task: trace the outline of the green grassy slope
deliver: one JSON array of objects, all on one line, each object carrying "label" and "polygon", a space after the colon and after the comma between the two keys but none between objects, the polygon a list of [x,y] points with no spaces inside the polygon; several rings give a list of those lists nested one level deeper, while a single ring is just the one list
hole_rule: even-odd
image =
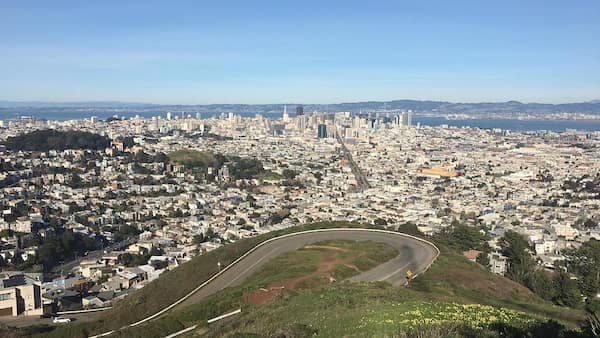
[{"label": "green grassy slope", "polygon": [[[493,275],[477,264],[469,261],[459,254],[443,248],[441,257],[428,272],[416,279],[407,287],[397,288],[384,283],[327,283],[283,295],[261,306],[242,305],[243,313],[225,324],[205,327],[195,309],[205,309],[219,302],[219,295],[203,304],[197,304],[182,312],[178,317],[186,327],[197,323],[207,337],[232,337],[254,335],[264,337],[274,337],[286,334],[290,336],[347,337],[360,337],[411,336],[417,332],[427,331],[433,336],[496,336],[501,332],[513,330],[524,330],[537,336],[549,329],[554,335],[560,331],[545,321],[555,319],[568,328],[576,329],[584,318],[583,312],[557,307],[538,298],[525,288],[503,277]],[[222,297],[239,297],[234,289]],[[231,305],[226,312],[240,304]],[[523,331],[516,331],[515,336],[521,335]],[[128,333],[135,335],[134,331]]]},{"label": "green grassy slope", "polygon": [[[297,264],[277,264],[277,271],[272,264],[268,264],[244,286],[227,289],[201,302],[158,319],[150,323],[126,330],[119,335],[131,337],[161,337],[190,325],[197,324],[206,329],[209,336],[227,336],[239,333],[259,333],[267,336],[295,330],[318,330],[317,335],[325,337],[329,334],[354,336],[349,328],[354,329],[358,336],[369,336],[376,322],[381,324],[382,334],[396,335],[403,333],[399,322],[412,319],[393,316],[423,308],[428,309],[432,317],[439,317],[457,304],[482,304],[505,308],[498,313],[489,312],[489,317],[500,317],[505,310],[512,319],[512,311],[523,311],[515,317],[539,319],[552,318],[574,328],[584,318],[582,312],[554,306],[536,297],[525,288],[505,278],[491,274],[480,266],[467,260],[460,254],[438,243],[442,253],[429,271],[412,281],[408,287],[396,288],[383,283],[316,283],[292,292],[284,292],[277,298],[261,306],[250,305],[243,300],[244,293],[259,286],[264,286],[278,278],[287,278],[297,272],[307,272],[299,268],[286,269]],[[242,240],[201,256],[166,274],[140,291],[119,303],[97,322],[66,325],[43,335],[49,337],[78,337],[121,327],[155,312],[186,293],[216,272],[216,261],[228,264],[259,242],[286,233],[318,228],[343,227],[361,227],[361,225],[341,222],[312,224],[270,233],[255,238]],[[205,320],[232,310],[242,306],[243,313],[225,325],[205,328]],[[294,260],[299,257],[313,263],[306,253],[296,253],[282,258]],[[350,272],[343,268],[336,271],[341,277]],[[440,304],[441,309],[436,310],[433,304]],[[362,329],[356,325],[361,322],[365,325]],[[512,324],[523,324],[516,320]],[[321,309],[328,309],[326,314]],[[479,312],[488,311],[483,308]]]},{"label": "green grassy slope", "polygon": [[[119,333],[116,337],[158,337],[170,332],[165,330],[156,335],[157,329],[178,327],[171,332],[194,325],[199,325],[198,329],[190,333],[188,337],[198,336],[200,332],[206,337],[278,337],[285,334],[295,337],[306,337],[315,335],[319,337],[361,337],[410,336],[416,331],[429,330],[430,336],[472,336],[493,337],[497,335],[496,327],[502,327],[533,330],[550,318],[558,320],[568,327],[577,327],[584,314],[577,311],[556,307],[541,300],[522,287],[505,278],[493,275],[478,265],[467,260],[459,254],[442,249],[442,256],[427,273],[412,281],[408,287],[397,288],[385,283],[353,283],[343,282],[331,283],[323,281],[302,289],[283,293],[259,307],[243,301],[244,294],[278,280],[286,279],[311,272],[319,256],[302,251],[282,255],[267,265],[242,286],[225,290],[199,303],[174,313],[169,317],[160,319],[151,325],[129,329]],[[242,308],[242,314],[222,324],[205,325],[206,319],[238,308]],[[467,323],[464,328],[456,323]]]}]

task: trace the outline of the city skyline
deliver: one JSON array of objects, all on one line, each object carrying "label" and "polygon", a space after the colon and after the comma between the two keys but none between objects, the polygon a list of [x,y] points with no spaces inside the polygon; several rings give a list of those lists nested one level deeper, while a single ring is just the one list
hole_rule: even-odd
[{"label": "city skyline", "polygon": [[368,6],[359,2],[286,4],[265,2],[249,4],[239,2],[228,6],[207,4],[179,3],[175,6],[151,2],[103,2],[100,6],[65,1],[57,3],[7,4],[0,15],[0,39],[6,47],[0,55],[0,70],[5,76],[0,81],[1,99],[13,101],[116,101],[177,104],[296,102],[325,103],[407,98],[461,102],[510,101],[553,103],[597,100],[600,90],[600,48],[594,41],[600,30],[596,17],[600,7],[596,1],[584,1],[577,6],[558,2],[542,2],[486,4],[464,2],[448,4],[441,2],[424,4],[379,2]]},{"label": "city skyline", "polygon": [[98,1],[32,0],[0,3],[0,268],[0,337],[95,338],[114,337],[418,337],[600,337],[600,43],[600,1],[424,1],[208,1],[112,0]]}]

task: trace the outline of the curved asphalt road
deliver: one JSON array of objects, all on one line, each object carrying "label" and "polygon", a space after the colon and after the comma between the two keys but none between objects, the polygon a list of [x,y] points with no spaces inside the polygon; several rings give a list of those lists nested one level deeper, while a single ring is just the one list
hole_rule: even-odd
[{"label": "curved asphalt road", "polygon": [[[182,308],[195,303],[225,288],[242,284],[244,280],[254,273],[271,259],[283,253],[296,250],[310,243],[328,240],[347,240],[383,242],[397,249],[400,255],[370,270],[350,279],[356,281],[387,281],[394,285],[400,285],[406,282],[406,271],[411,270],[413,274],[412,278],[425,271],[437,257],[440,251],[432,243],[412,236],[390,231],[369,229],[351,228],[335,228],[304,231],[273,238],[259,244],[220,272],[171,305],[146,318],[127,326],[128,327],[136,326],[153,319],[174,308]],[[115,331],[111,331],[90,337],[92,338],[108,336]]]},{"label": "curved asphalt road", "polygon": [[284,253],[296,250],[310,243],[329,240],[346,240],[382,242],[394,247],[400,255],[372,269],[351,278],[352,281],[386,281],[394,285],[400,285],[406,282],[406,273],[409,269],[415,276],[425,271],[438,255],[438,249],[431,243],[396,232],[381,231],[368,229],[344,229],[329,229],[312,232],[302,232],[267,242],[250,253],[224,271],[216,278],[181,303],[177,307],[182,308],[195,303],[227,287],[240,285],[250,276],[257,271],[270,260]]}]

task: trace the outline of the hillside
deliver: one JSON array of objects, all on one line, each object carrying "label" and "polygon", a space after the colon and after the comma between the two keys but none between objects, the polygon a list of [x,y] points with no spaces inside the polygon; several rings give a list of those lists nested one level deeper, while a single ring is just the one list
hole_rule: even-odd
[{"label": "hillside", "polygon": [[177,151],[168,154],[169,160],[173,163],[180,164],[188,168],[197,168],[216,167],[220,167],[223,161],[223,158],[217,158],[213,153],[197,151],[185,149]]},{"label": "hillside", "polygon": [[[580,312],[556,307],[542,301],[525,288],[505,278],[492,275],[478,265],[467,260],[458,254],[443,250],[442,256],[427,273],[414,280],[407,287],[397,288],[384,283],[330,283],[325,281],[308,287],[284,293],[264,304],[258,306],[239,301],[239,295],[247,291],[247,285],[237,289],[229,290],[164,319],[163,324],[174,325],[179,322],[182,328],[195,324],[201,325],[191,336],[202,333],[209,337],[308,337],[314,334],[319,337],[367,336],[372,337],[412,335],[417,331],[429,332],[431,337],[444,336],[461,336],[475,334],[494,337],[511,330],[521,333],[539,330],[545,330],[548,326],[557,333],[561,330],[566,332],[568,327],[577,327],[583,318]],[[215,307],[224,309],[223,313],[239,307],[243,309],[242,314],[223,324],[206,327],[199,319],[206,315],[206,309]],[[148,336],[162,324],[156,323],[144,329],[137,328],[123,332],[119,337]],[[558,320],[564,324],[546,324],[548,319]],[[574,336],[575,332],[568,332],[569,336]],[[464,327],[456,323],[466,323]]]},{"label": "hillside", "polygon": [[[228,288],[189,307],[179,308],[156,320],[123,331],[118,335],[132,337],[160,337],[197,323],[202,331],[213,337],[252,333],[268,337],[292,330],[315,330],[319,336],[351,334],[356,331],[368,336],[375,326],[390,334],[401,334],[415,318],[415,310],[429,313],[422,318],[437,318],[444,314],[448,316],[463,316],[476,318],[478,313],[485,314],[485,318],[472,319],[494,335],[499,327],[509,330],[532,330],[548,319],[554,319],[569,327],[577,327],[584,318],[583,312],[554,306],[536,297],[527,289],[505,278],[491,274],[482,267],[465,259],[458,253],[439,243],[442,253],[430,270],[413,281],[406,287],[396,288],[384,283],[361,283],[333,282],[326,278],[303,279],[299,287],[269,296],[266,301],[252,302],[251,292],[312,273],[309,269],[298,269],[301,260],[313,264],[318,258],[301,251],[273,260],[242,286]],[[47,337],[78,337],[118,328],[155,312],[187,292],[216,272],[216,261],[228,264],[257,243],[285,233],[317,228],[344,227],[363,227],[357,224],[343,223],[317,223],[270,233],[254,238],[242,240],[201,256],[166,274],[145,288],[121,302],[93,323],[74,323],[41,335]],[[204,321],[237,308],[242,308],[242,315],[222,326],[207,327]],[[340,280],[352,274],[352,269],[336,266],[329,271]],[[456,327],[457,332],[478,329],[471,327]],[[468,307],[461,304],[481,304],[493,307]],[[448,323],[438,322],[436,327],[442,327]],[[495,322],[498,317],[503,322]],[[282,264],[281,259],[289,261]]]},{"label": "hillside", "polygon": [[41,151],[75,149],[86,149],[97,150],[107,148],[110,144],[110,139],[100,135],[92,133],[80,131],[60,131],[48,129],[44,130],[39,130],[9,138],[4,143],[7,149],[15,151]]}]

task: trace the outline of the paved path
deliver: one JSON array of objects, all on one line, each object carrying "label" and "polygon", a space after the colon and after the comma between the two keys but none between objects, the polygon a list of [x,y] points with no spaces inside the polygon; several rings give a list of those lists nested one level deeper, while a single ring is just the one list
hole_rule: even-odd
[{"label": "paved path", "polygon": [[399,255],[389,261],[350,279],[356,281],[387,281],[394,285],[400,285],[406,282],[406,271],[410,270],[415,275],[421,273],[431,264],[438,254],[437,248],[428,242],[404,235],[399,233],[364,229],[328,229],[315,232],[308,232],[298,233],[292,236],[277,239],[262,245],[239,261],[231,266],[220,275],[177,306],[177,308],[183,308],[199,301],[227,287],[239,285],[247,278],[257,271],[270,260],[286,252],[296,250],[308,244],[328,240],[352,240],[363,241],[367,240],[386,243],[398,250]]}]

